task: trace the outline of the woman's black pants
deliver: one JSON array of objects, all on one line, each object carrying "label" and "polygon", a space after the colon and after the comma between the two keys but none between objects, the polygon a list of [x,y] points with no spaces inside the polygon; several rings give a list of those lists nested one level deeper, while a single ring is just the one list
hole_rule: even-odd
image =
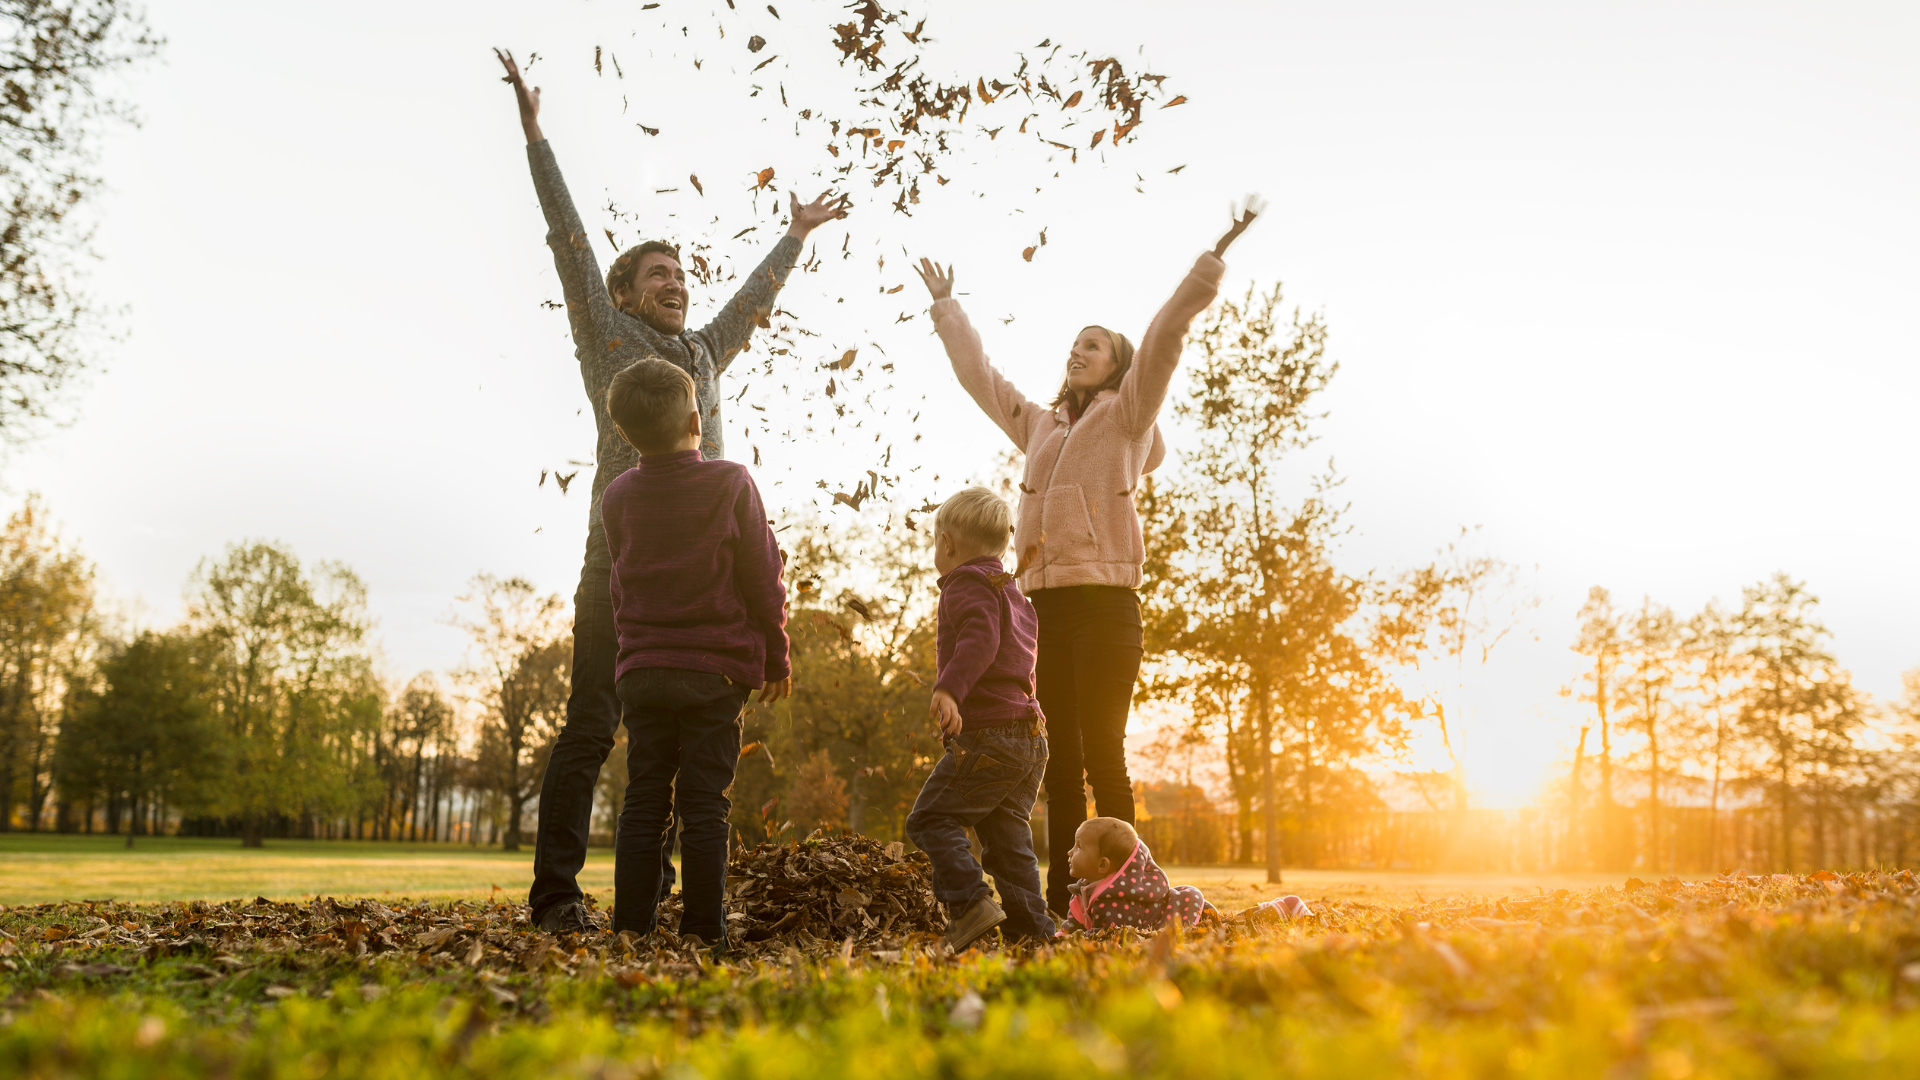
[{"label": "woman's black pants", "polygon": [[1036,693],[1044,713],[1051,752],[1044,775],[1049,864],[1045,900],[1054,911],[1065,912],[1069,901],[1068,855],[1078,828],[1086,819],[1086,786],[1091,787],[1098,814],[1134,823],[1135,811],[1125,752],[1125,735],[1131,700],[1142,657],[1142,626],[1138,599],[1133,589],[1088,585],[1035,590],[1030,596],[1038,617]]}]

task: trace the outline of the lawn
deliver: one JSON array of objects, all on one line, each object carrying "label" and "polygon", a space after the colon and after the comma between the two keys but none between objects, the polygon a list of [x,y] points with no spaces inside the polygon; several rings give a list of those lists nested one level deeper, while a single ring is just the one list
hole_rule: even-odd
[{"label": "lawn", "polygon": [[[319,896],[405,896],[449,900],[523,899],[531,879],[532,845],[517,854],[460,845],[327,841],[273,840],[264,848],[244,849],[236,839],[138,838],[130,851],[121,837],[0,834],[0,905],[103,898],[139,902],[253,898],[286,899]],[[612,890],[612,852],[592,850],[579,881],[588,891]]]},{"label": "lawn", "polygon": [[[471,893],[496,870],[525,870],[525,857],[419,848],[447,865],[420,872],[378,846],[280,845],[252,854],[191,841],[136,852],[124,868],[98,847],[12,842],[0,859],[8,891],[27,866],[88,882],[267,868],[293,882],[349,865],[366,900],[323,901],[350,888],[295,889],[299,902],[12,904],[0,914],[0,1076],[734,1077],[788,1080],[923,1076],[1369,1077],[1902,1077],[1920,1075],[1920,884],[1911,872],[1564,884],[1434,875],[1291,875],[1287,888],[1318,899],[1313,917],[1289,925],[1260,915],[1193,931],[1077,938],[1037,950],[988,949],[948,958],[927,934],[797,935],[754,941],[719,963],[665,934],[644,941],[535,934],[518,904],[483,899],[405,904],[387,886],[421,872],[449,893]],[[1200,871],[1218,900],[1270,891],[1244,869]]]},{"label": "lawn", "polygon": [[[110,899],[132,902],[249,899],[260,896],[275,900],[333,897],[410,897],[443,901],[523,898],[531,878],[532,848],[516,853],[463,845],[277,840],[260,849],[244,849],[233,839],[139,838],[131,850],[120,837],[0,833],[0,905],[81,899]],[[1437,896],[1488,896],[1535,889],[1582,888],[1621,883],[1623,875],[1579,874],[1526,875],[1373,871],[1288,870],[1283,886],[1267,886],[1263,870],[1241,866],[1167,868],[1174,883],[1198,885],[1221,908],[1247,907],[1285,891],[1310,899],[1350,899],[1411,905]],[[613,880],[611,851],[591,850],[579,880],[583,888],[610,901]]]}]

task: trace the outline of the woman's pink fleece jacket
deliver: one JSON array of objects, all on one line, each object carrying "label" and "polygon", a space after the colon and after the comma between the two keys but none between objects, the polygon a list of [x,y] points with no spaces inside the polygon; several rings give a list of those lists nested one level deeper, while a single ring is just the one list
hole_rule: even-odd
[{"label": "woman's pink fleece jacket", "polygon": [[1209,252],[1201,256],[1140,339],[1132,365],[1118,388],[1100,392],[1076,422],[1069,423],[1065,408],[1047,408],[1024,397],[991,363],[958,301],[947,297],[932,304],[932,318],[962,387],[1027,457],[1014,540],[1018,582],[1023,591],[1091,584],[1136,588],[1141,584],[1144,549],[1133,497],[1141,476],[1159,466],[1165,449],[1155,421],[1179,362],[1191,321],[1213,301],[1225,269],[1221,260]]}]

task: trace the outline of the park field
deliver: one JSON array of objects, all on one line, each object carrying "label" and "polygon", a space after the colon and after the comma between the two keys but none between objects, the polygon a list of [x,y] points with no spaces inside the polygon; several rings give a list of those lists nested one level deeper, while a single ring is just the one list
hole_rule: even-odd
[{"label": "park field", "polygon": [[[1920,1076],[1920,883],[1911,872],[1599,881],[1398,874],[1290,874],[1285,888],[1311,898],[1315,913],[1292,924],[1259,912],[1194,930],[1074,937],[1037,950],[990,947],[951,958],[923,933],[796,934],[752,940],[721,962],[664,933],[647,940],[534,933],[518,902],[527,856],[425,846],[278,843],[249,853],[228,842],[142,840],[132,853],[97,839],[8,837],[0,862],[0,1077],[712,1077],[820,1080],[908,1077],[1647,1077],[1651,1078]],[[1186,868],[1175,876],[1200,883],[1227,912],[1273,890],[1246,868]],[[58,880],[79,890],[58,903],[20,896]]]},{"label": "park field", "polygon": [[[266,897],[272,900],[402,896],[442,902],[521,899],[531,879],[532,848],[516,853],[451,844],[276,840],[259,849],[244,849],[233,839],[142,837],[129,850],[122,837],[0,833],[0,904],[12,905],[96,898],[138,903]],[[1167,867],[1173,883],[1196,885],[1221,908],[1246,908],[1286,891],[1312,899],[1345,899],[1411,904],[1442,896],[1494,896],[1508,893],[1620,884],[1623,874],[1498,874],[1288,870],[1283,886],[1268,886],[1261,869],[1242,866]],[[584,890],[611,899],[613,862],[610,850],[592,849],[579,879]]]}]

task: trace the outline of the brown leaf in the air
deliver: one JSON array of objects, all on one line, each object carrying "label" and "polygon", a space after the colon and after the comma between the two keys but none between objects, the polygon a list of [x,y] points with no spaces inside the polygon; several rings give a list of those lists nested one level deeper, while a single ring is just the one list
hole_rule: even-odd
[{"label": "brown leaf in the air", "polygon": [[833,370],[845,370],[851,367],[857,354],[857,349],[848,349],[838,360],[831,362],[826,366]]},{"label": "brown leaf in the air", "polygon": [[570,484],[578,474],[577,468],[574,472],[563,474],[555,473],[554,478],[563,495],[567,493]]},{"label": "brown leaf in the air", "polygon": [[1179,95],[1168,101],[1162,105],[1162,109],[1170,108],[1184,103],[1189,99],[1184,95]]},{"label": "brown leaf in the air", "polygon": [[704,194],[704,189],[697,175],[690,174],[690,181],[696,192],[703,196]]},{"label": "brown leaf in the air", "polygon": [[766,40],[761,36],[756,34],[750,38],[747,45],[749,52],[756,53],[765,46]]},{"label": "brown leaf in the air", "polygon": [[870,622],[873,617],[867,604],[857,598],[849,597],[846,601],[846,606]]},{"label": "brown leaf in the air", "polygon": [[757,175],[757,187],[763,189],[769,185],[774,177],[775,171],[772,167],[768,167],[759,171]]},{"label": "brown leaf in the air", "polygon": [[1037,245],[1025,248],[1022,253],[1023,260],[1031,262],[1037,250]]},{"label": "brown leaf in the air", "polygon": [[1082,91],[1076,90],[1071,95],[1063,104],[1063,109],[1069,109],[1078,105],[1082,99],[1083,95]]},{"label": "brown leaf in the air", "polygon": [[738,758],[745,758],[755,751],[761,748],[762,744],[760,741],[754,741],[741,747],[738,754]]}]

